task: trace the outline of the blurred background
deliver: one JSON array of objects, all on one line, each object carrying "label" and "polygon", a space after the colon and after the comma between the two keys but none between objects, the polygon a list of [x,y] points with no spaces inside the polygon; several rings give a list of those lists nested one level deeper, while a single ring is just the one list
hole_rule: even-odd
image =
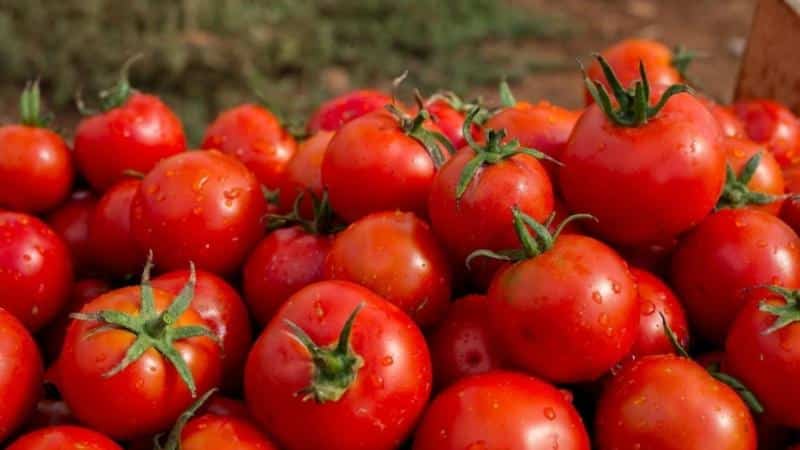
[{"label": "blurred background", "polygon": [[56,125],[67,131],[79,118],[73,99],[78,88],[87,96],[114,83],[122,62],[140,51],[147,56],[133,67],[131,78],[136,87],[162,95],[183,119],[193,145],[198,142],[205,125],[223,108],[246,101],[262,101],[289,123],[299,123],[322,99],[358,87],[390,88],[391,80],[407,69],[410,73],[399,94],[408,98],[413,87],[419,87],[425,95],[445,87],[470,98],[479,95],[492,99],[499,79],[508,78],[518,99],[534,101],[542,99],[570,107],[581,106],[582,93],[576,58],[588,59],[590,54],[622,38],[635,36],[659,39],[670,45],[684,45],[704,55],[689,70],[694,80],[712,95],[726,101],[731,96],[756,0],[386,0],[0,0],[0,119],[7,121],[16,117],[17,95],[28,79],[40,77],[48,105],[57,115]]}]

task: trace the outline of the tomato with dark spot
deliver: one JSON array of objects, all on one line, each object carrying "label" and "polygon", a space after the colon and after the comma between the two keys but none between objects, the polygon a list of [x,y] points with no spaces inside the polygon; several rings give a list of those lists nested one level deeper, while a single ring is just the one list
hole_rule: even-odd
[{"label": "tomato with dark spot", "polygon": [[660,279],[654,275],[644,270],[632,268],[631,273],[637,285],[637,290],[640,307],[640,315],[638,336],[631,353],[634,359],[649,355],[674,353],[675,349],[665,333],[662,321],[662,315],[681,346],[688,349],[689,341],[689,328],[685,313],[681,304],[671,289]]},{"label": "tomato with dark spot", "polygon": [[97,199],[90,191],[75,191],[70,198],[47,216],[48,225],[65,241],[69,249],[75,271],[80,274],[88,274],[95,270],[91,249],[92,243],[89,228],[89,222],[97,203]]},{"label": "tomato with dark spot", "polygon": [[306,217],[313,216],[312,195],[321,198],[323,191],[321,168],[325,153],[334,133],[329,131],[320,131],[300,143],[296,153],[287,165],[284,177],[284,184],[281,188],[279,196],[280,210],[286,212],[291,211],[298,195],[304,193],[302,214]]},{"label": "tomato with dark spot", "polygon": [[750,99],[736,102],[733,106],[734,111],[744,124],[747,136],[755,142],[766,145],[767,149],[772,152],[780,165],[784,167],[800,162],[800,123],[797,118],[789,109],[777,102],[765,99]]},{"label": "tomato with dark spot", "polygon": [[311,115],[307,126],[309,133],[313,134],[319,131],[336,131],[348,122],[371,112],[382,108],[386,105],[393,103],[393,99],[388,95],[382,92],[373,90],[357,90],[339,96],[328,101],[319,106]]},{"label": "tomato with dark spot", "polygon": [[34,410],[41,393],[41,386],[43,379],[43,364],[35,341],[23,324],[9,312],[0,307],[0,406],[0,443],[4,442],[8,437],[24,424]]},{"label": "tomato with dark spot", "polygon": [[[721,144],[727,155],[727,160],[736,175],[741,175],[748,164],[754,157],[758,157],[758,165],[746,185],[747,190],[753,194],[746,194],[740,196],[742,205],[732,205],[735,206],[749,206],[775,215],[779,214],[784,200],[782,196],[785,190],[784,179],[781,168],[772,153],[766,150],[765,146],[753,142],[748,139],[732,138],[723,138]],[[728,196],[728,191],[724,190],[720,204],[725,206],[735,199]],[[772,203],[755,202],[752,198],[756,196],[775,199]]]},{"label": "tomato with dark spot", "polygon": [[21,437],[12,443],[6,450],[119,450],[123,450],[122,447],[106,436],[90,429],[77,426],[63,425],[44,428],[32,432]]},{"label": "tomato with dark spot", "polygon": [[131,228],[131,205],[141,183],[139,179],[128,179],[119,182],[106,191],[98,202],[89,220],[90,247],[94,264],[98,271],[112,278],[121,279],[140,272],[146,259],[146,253],[134,240]]}]

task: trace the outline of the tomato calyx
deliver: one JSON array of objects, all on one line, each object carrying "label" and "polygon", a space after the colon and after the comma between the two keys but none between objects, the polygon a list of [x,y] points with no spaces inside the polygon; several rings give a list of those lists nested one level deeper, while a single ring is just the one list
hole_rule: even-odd
[{"label": "tomato calyx", "polygon": [[506,80],[502,80],[499,86],[499,95],[501,106],[509,108],[514,107],[517,103],[517,102],[511,90],[509,85]]},{"label": "tomato calyx", "polygon": [[144,55],[140,53],[129,58],[123,65],[120,70],[119,79],[115,85],[108,89],[98,92],[98,98],[100,103],[100,107],[99,111],[86,106],[79,93],[76,97],[76,104],[80,113],[85,116],[93,115],[99,112],[106,112],[121,106],[126,103],[135,90],[131,85],[129,79],[129,71],[133,64],[142,59]]},{"label": "tomato calyx", "polygon": [[[267,219],[268,223],[267,227],[269,231],[290,226],[299,225],[308,233],[318,235],[332,234],[340,230],[338,226],[337,228],[334,212],[329,202],[327,191],[323,191],[322,195],[319,197],[308,191],[302,191],[297,196],[293,204],[292,212],[285,214],[271,214],[267,215]],[[301,206],[306,194],[311,196],[312,202],[313,218],[310,220],[303,218],[301,211]]]},{"label": "tomato calyx", "polygon": [[196,277],[194,265],[190,263],[190,272],[188,280],[168,308],[160,313],[156,312],[154,293],[150,278],[152,263],[152,254],[150,254],[144,268],[140,285],[141,304],[139,314],[129,314],[114,310],[104,310],[88,313],[74,313],[69,316],[77,320],[96,322],[102,324],[86,333],[88,337],[111,330],[124,330],[136,335],[135,339],[120,362],[103,375],[108,378],[115,376],[136,361],[149,349],[154,349],[171,363],[191,393],[192,397],[196,397],[196,385],[191,371],[181,355],[174,346],[174,342],[195,337],[207,337],[219,343],[219,337],[208,328],[201,325],[174,326],[178,319],[189,307],[194,296]]},{"label": "tomato calyx", "polygon": [[318,346],[301,327],[289,320],[284,321],[290,329],[293,337],[299,341],[310,353],[313,370],[311,383],[298,393],[304,402],[312,399],[318,403],[323,403],[340,400],[354,382],[360,369],[364,364],[363,358],[354,351],[350,344],[350,340],[353,324],[356,317],[363,305],[360,304],[355,308],[346,321],[337,341],[328,346]]},{"label": "tomato calyx", "polygon": [[590,79],[583,68],[584,82],[588,91],[598,105],[613,124],[624,127],[641,127],[658,114],[672,96],[686,92],[692,92],[691,88],[684,84],[677,84],[669,86],[655,105],[650,107],[650,87],[644,65],[640,60],[639,70],[641,78],[634,83],[633,87],[624,88],[613,70],[602,55],[595,54],[617,103],[617,108],[613,105],[608,93],[601,82]]},{"label": "tomato calyx", "polygon": [[26,126],[41,128],[45,128],[52,121],[52,114],[43,114],[41,107],[41,98],[40,94],[39,81],[37,80],[32,82],[28,82],[20,97],[20,113],[21,123]]},{"label": "tomato calyx", "polygon": [[678,45],[673,49],[672,56],[670,63],[672,67],[676,70],[683,80],[689,80],[687,73],[689,65],[698,57],[698,53],[682,45]]},{"label": "tomato calyx", "polygon": [[759,310],[775,316],[775,321],[768,329],[764,331],[764,334],[771,334],[792,324],[800,322],[800,291],[787,289],[779,286],[770,285],[764,288],[783,298],[786,304],[782,305],[773,305],[764,300],[759,303]]},{"label": "tomato calyx", "polygon": [[160,442],[163,436],[161,434],[154,436],[154,450],[180,450],[181,446],[181,438],[183,430],[189,421],[194,417],[197,412],[208,400],[218,390],[214,387],[201,396],[188,408],[178,417],[175,424],[169,433],[166,444],[162,446]]},{"label": "tomato calyx", "polygon": [[439,145],[443,146],[451,154],[456,152],[449,140],[441,133],[429,130],[424,127],[424,123],[430,119],[430,113],[421,105],[419,111],[413,118],[402,112],[393,104],[384,106],[396,119],[400,128],[405,134],[414,139],[422,145],[428,153],[437,169],[445,162],[446,158]]},{"label": "tomato calyx", "polygon": [[738,176],[737,176],[729,162],[726,167],[726,179],[722,194],[716,206],[717,210],[724,208],[738,208],[750,205],[765,205],[782,200],[788,197],[787,195],[773,195],[750,190],[747,185],[751,180],[757,169],[760,163],[762,155],[759,151],[748,160]]}]

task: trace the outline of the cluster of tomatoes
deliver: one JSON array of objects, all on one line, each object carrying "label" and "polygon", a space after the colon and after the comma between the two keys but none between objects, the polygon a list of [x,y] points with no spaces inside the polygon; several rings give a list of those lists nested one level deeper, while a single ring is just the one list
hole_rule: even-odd
[{"label": "cluster of tomatoes", "polygon": [[755,98],[722,107],[685,85],[686,58],[655,42],[629,39],[604,51],[585,71],[587,108],[576,112],[551,104],[518,102],[503,84],[500,106],[490,108],[445,92],[406,106],[385,93],[359,90],[324,103],[310,118],[304,140],[291,135],[267,109],[250,103],[225,111],[208,127],[200,150],[188,150],[180,121],[159,98],[133,90],[124,75],[77,127],[71,150],[59,135],[47,129],[35,83],[21,96],[22,123],[0,128],[0,443],[10,450],[80,449],[487,450],[789,450],[800,438],[800,202],[792,193],[800,189],[800,121],[779,103]]}]

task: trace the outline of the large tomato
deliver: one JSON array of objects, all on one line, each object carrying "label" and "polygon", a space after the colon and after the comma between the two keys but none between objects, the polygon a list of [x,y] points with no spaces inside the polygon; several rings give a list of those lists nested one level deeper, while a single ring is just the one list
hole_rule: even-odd
[{"label": "large tomato", "polygon": [[685,307],[694,329],[700,337],[717,344],[724,342],[728,328],[743,304],[745,289],[766,284],[780,285],[789,288],[800,288],[800,239],[784,222],[770,214],[748,208],[724,209],[709,216],[679,243],[672,260],[672,284]]},{"label": "large tomato", "polygon": [[[561,193],[571,210],[590,213],[599,220],[591,227],[605,239],[617,244],[647,244],[668,239],[691,228],[712,211],[720,195],[725,179],[725,154],[719,145],[720,131],[715,119],[701,102],[688,93],[680,93],[686,86],[671,86],[655,107],[647,101],[647,82],[637,82],[635,89],[642,92],[638,97],[631,92],[618,89],[616,102],[624,107],[614,107],[604,89],[587,81],[601,101],[587,108],[576,125],[568,143],[561,155],[564,165],[559,172]],[[619,82],[614,77],[609,74],[612,82]]]},{"label": "large tomato", "polygon": [[588,434],[579,414],[563,393],[554,387],[535,378],[516,373],[494,372],[466,378],[458,382],[437,396],[427,411],[414,438],[413,450],[480,450],[484,449],[543,450],[587,450],[591,447]]},{"label": "large tomato", "polygon": [[262,220],[267,208],[261,188],[253,174],[234,157],[212,150],[187,152],[164,160],[145,176],[132,202],[131,217],[133,234],[142,248],[152,250],[157,256],[161,270],[175,270],[184,268],[191,260],[200,268],[220,274],[229,274],[234,272],[264,233]]},{"label": "large tomato", "polygon": [[54,319],[68,301],[73,275],[69,251],[65,243],[46,225],[36,218],[20,213],[0,212],[0,236],[2,240],[0,247],[0,291],[4,292],[0,298],[0,306],[18,318],[28,329],[35,332]]},{"label": "large tomato", "polygon": [[348,122],[359,117],[393,103],[392,97],[382,92],[373,90],[358,90],[341,95],[322,104],[311,115],[307,126],[309,133],[315,134],[319,131],[336,131]]},{"label": "large tomato", "polygon": [[44,428],[32,432],[21,437],[12,443],[6,450],[123,450],[122,447],[106,436],[90,429],[71,425],[63,425]]},{"label": "large tomato", "polygon": [[128,179],[119,182],[106,191],[97,203],[89,220],[90,249],[96,270],[113,278],[124,278],[140,271],[146,259],[146,252],[134,241],[131,230],[131,205],[141,183],[139,179]]},{"label": "large tomato", "polygon": [[724,138],[721,142],[726,154],[729,167],[722,195],[718,203],[718,207],[737,207],[750,206],[777,215],[780,211],[783,203],[784,185],[784,180],[780,165],[776,161],[774,156],[762,146],[747,139],[733,138]]},{"label": "large tomato", "polygon": [[600,399],[596,415],[596,441],[598,450],[707,450],[710,444],[715,450],[756,450],[756,432],[754,422],[745,404],[731,388],[711,376],[703,367],[688,359],[672,355],[652,355],[626,365],[609,382]]},{"label": "large tomato", "polygon": [[92,244],[89,229],[89,222],[97,203],[96,197],[89,191],[74,191],[69,199],[49,214],[46,219],[48,224],[66,243],[72,257],[73,267],[78,274],[91,273],[95,267],[91,249]]},{"label": "large tomato", "polygon": [[33,411],[41,392],[41,386],[43,378],[43,364],[36,343],[21,322],[4,309],[0,308],[0,406],[0,443],[4,442],[16,429],[23,425]]},{"label": "large tomato", "polygon": [[251,351],[245,371],[245,399],[257,422],[286,450],[395,450],[411,432],[426,405],[431,389],[431,361],[423,335],[407,315],[387,301],[361,286],[341,281],[325,281],[308,286],[291,297],[264,330]]},{"label": "large tomato", "polygon": [[59,135],[48,129],[40,111],[38,82],[27,86],[21,97],[21,124],[0,126],[0,207],[28,213],[38,213],[49,210],[61,203],[67,196],[72,185],[74,174],[71,154],[64,141]]},{"label": "large tomato", "polygon": [[287,212],[291,211],[297,197],[302,194],[309,195],[304,198],[302,211],[304,217],[311,217],[313,213],[312,196],[320,198],[323,194],[323,190],[321,169],[324,156],[328,145],[334,134],[330,131],[320,131],[300,143],[296,153],[287,165],[282,186],[279,195],[280,210]]},{"label": "large tomato", "polygon": [[631,273],[637,285],[637,290],[640,306],[640,315],[638,336],[631,352],[633,358],[639,358],[647,355],[673,353],[674,349],[664,330],[662,319],[666,321],[681,346],[688,347],[689,341],[689,328],[684,310],[678,299],[669,287],[660,279],[651,273],[640,269],[632,268]]},{"label": "large tomato", "polygon": [[752,99],[736,102],[733,106],[734,111],[744,124],[747,136],[754,141],[765,145],[769,151],[773,153],[779,163],[785,167],[800,162],[800,123],[795,115],[784,106],[775,101],[764,99]]}]

